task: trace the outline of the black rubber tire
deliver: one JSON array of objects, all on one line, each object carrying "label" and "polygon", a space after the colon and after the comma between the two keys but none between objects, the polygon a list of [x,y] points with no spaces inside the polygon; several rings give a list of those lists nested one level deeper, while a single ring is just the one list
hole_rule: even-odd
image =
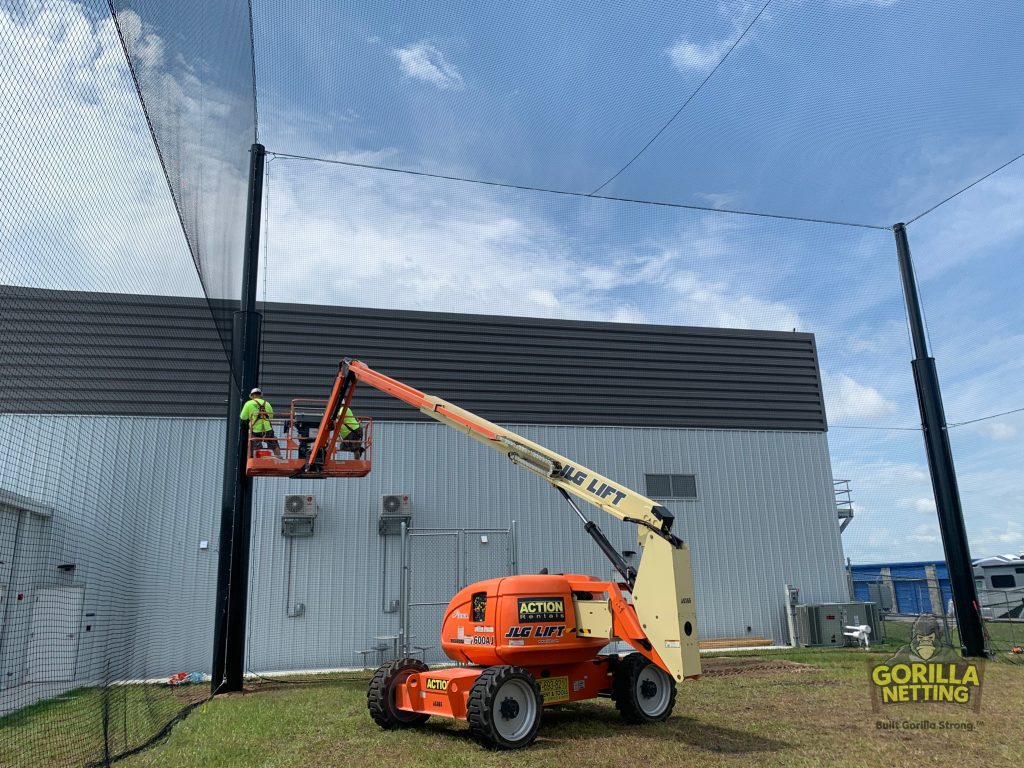
[{"label": "black rubber tire", "polygon": [[378,669],[372,677],[367,690],[367,706],[373,720],[382,728],[388,730],[417,726],[427,722],[429,714],[414,713],[397,709],[394,695],[396,686],[402,683],[410,674],[428,671],[428,665],[417,659],[407,658],[389,662]]},{"label": "black rubber tire", "polygon": [[[467,719],[472,736],[483,746],[489,749],[508,750],[527,747],[535,741],[540,726],[543,698],[538,684],[531,674],[522,667],[503,665],[486,668],[477,679],[470,691],[467,703]],[[495,716],[502,717],[500,710],[503,701],[502,690],[509,691],[510,687],[516,689],[519,694],[532,693],[534,704],[532,708],[533,720],[520,726],[524,733],[514,738],[501,732],[501,724],[495,722]],[[517,706],[517,712],[511,717],[530,717],[530,707],[523,713]]]},{"label": "black rubber tire", "polygon": [[[662,722],[670,716],[675,704],[677,692],[674,680],[666,673],[639,652],[635,652],[618,661],[614,670],[612,696],[623,720],[635,724]],[[660,684],[667,687],[667,695],[660,689],[649,697],[657,696],[667,700],[663,706],[659,706],[652,710],[651,705],[657,702],[642,701],[641,684],[641,675],[646,678],[657,677],[663,678]],[[654,675],[650,667],[659,674]]]}]

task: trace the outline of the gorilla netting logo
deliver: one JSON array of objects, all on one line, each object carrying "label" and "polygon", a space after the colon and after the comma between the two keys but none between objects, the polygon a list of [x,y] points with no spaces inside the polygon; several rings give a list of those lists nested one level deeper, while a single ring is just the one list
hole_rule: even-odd
[{"label": "gorilla netting logo", "polygon": [[921,615],[913,624],[910,641],[887,660],[871,667],[872,696],[874,708],[877,712],[879,704],[918,703],[945,703],[971,706],[977,712],[980,707],[982,665],[966,661],[944,641],[942,626],[934,615]]}]

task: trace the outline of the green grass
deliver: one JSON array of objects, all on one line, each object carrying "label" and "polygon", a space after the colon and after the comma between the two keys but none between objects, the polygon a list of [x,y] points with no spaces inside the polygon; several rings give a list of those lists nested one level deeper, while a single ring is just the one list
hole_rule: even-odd
[{"label": "green grass", "polygon": [[155,685],[110,686],[105,692],[98,688],[80,688],[25,708],[0,719],[0,765],[4,768],[64,768],[99,761],[104,758],[104,712],[111,754],[116,755],[143,744],[170,722],[190,703],[205,694],[207,687],[173,688]]},{"label": "green grass", "polygon": [[[987,647],[996,653],[1005,653],[1015,645],[1024,646],[1024,623],[1018,622],[1007,622],[985,621],[985,629],[988,635]],[[872,642],[872,647],[887,648],[895,648],[908,642],[913,622],[889,619],[884,622],[886,639],[883,643]],[[951,637],[950,641],[954,647],[958,647],[959,643],[955,622],[950,621]]]},{"label": "green grass", "polygon": [[872,713],[868,681],[868,661],[885,657],[883,653],[810,650],[748,654],[766,660],[784,659],[810,665],[812,669],[786,668],[712,676],[682,686],[674,717],[662,725],[641,727],[624,725],[610,702],[603,700],[545,711],[539,739],[532,748],[512,755],[485,751],[470,739],[465,724],[435,719],[419,730],[384,732],[373,724],[365,710],[366,677],[335,680],[323,685],[267,685],[247,694],[220,698],[198,708],[164,743],[125,762],[130,767],[251,766],[401,766],[544,767],[558,765],[621,766],[740,766],[755,762],[761,766],[869,766],[932,762],[939,754],[956,754],[958,767],[1008,765],[1024,757],[1019,734],[1019,714],[1024,706],[1024,668],[1010,663],[989,664],[985,674],[986,694],[980,715],[958,709],[907,710],[900,716],[974,722],[975,731],[894,732],[876,729],[876,722],[888,715]]},{"label": "green grass", "polygon": [[[364,701],[368,674],[336,676],[316,684],[259,683],[248,693],[222,696],[198,707],[159,744],[118,764],[130,768],[215,768],[341,766],[360,768],[450,766],[538,768],[553,766],[747,766],[894,766],[935,763],[939,756],[955,756],[957,768],[1013,765],[1024,758],[1019,722],[1024,706],[1024,666],[1007,661],[987,664],[980,714],[949,706],[925,708],[905,705],[897,712],[872,713],[868,679],[869,663],[885,658],[899,643],[873,653],[845,650],[754,651],[707,662],[705,678],[682,685],[674,715],[664,724],[640,727],[623,724],[610,701],[604,700],[546,710],[537,744],[514,755],[485,751],[470,738],[465,724],[435,718],[418,730],[383,732],[369,719]],[[37,752],[37,762],[8,762],[14,752],[0,753],[0,765],[62,765],[47,758],[74,733],[97,742],[96,724],[74,721],[74,709],[96,707],[96,691],[79,691],[74,702],[38,705],[17,715],[13,736],[40,745],[46,732],[68,734],[50,753]],[[972,722],[974,731],[894,731],[877,729],[876,723],[889,717]],[[725,674],[745,659],[772,666]],[[778,659],[799,663],[779,667]]]}]

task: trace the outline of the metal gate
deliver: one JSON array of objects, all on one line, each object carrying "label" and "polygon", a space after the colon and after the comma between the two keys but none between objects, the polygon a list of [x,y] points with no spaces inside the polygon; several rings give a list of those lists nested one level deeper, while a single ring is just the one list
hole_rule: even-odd
[{"label": "metal gate", "polygon": [[429,663],[437,663],[447,659],[440,647],[440,633],[444,610],[453,596],[465,586],[484,579],[513,575],[518,572],[516,547],[515,524],[515,520],[509,529],[407,529],[402,530],[401,613],[399,644],[400,655],[420,658]]}]

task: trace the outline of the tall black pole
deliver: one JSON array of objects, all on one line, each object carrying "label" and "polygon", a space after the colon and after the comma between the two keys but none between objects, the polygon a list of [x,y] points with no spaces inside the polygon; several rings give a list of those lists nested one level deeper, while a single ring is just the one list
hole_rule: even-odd
[{"label": "tall black pole", "polygon": [[984,635],[958,487],[934,358],[929,355],[905,224],[899,223],[893,226],[915,357],[912,364],[940,530],[949,574],[962,653],[970,658],[985,656]]},{"label": "tall black pole", "polygon": [[262,317],[255,309],[265,154],[265,147],[257,142],[251,149],[243,267],[241,308],[233,317],[229,389],[216,598],[215,630],[212,671],[212,690],[214,694],[242,690],[243,683],[252,507],[252,480],[245,474],[248,428],[240,422],[239,413],[250,389],[257,385]]}]

